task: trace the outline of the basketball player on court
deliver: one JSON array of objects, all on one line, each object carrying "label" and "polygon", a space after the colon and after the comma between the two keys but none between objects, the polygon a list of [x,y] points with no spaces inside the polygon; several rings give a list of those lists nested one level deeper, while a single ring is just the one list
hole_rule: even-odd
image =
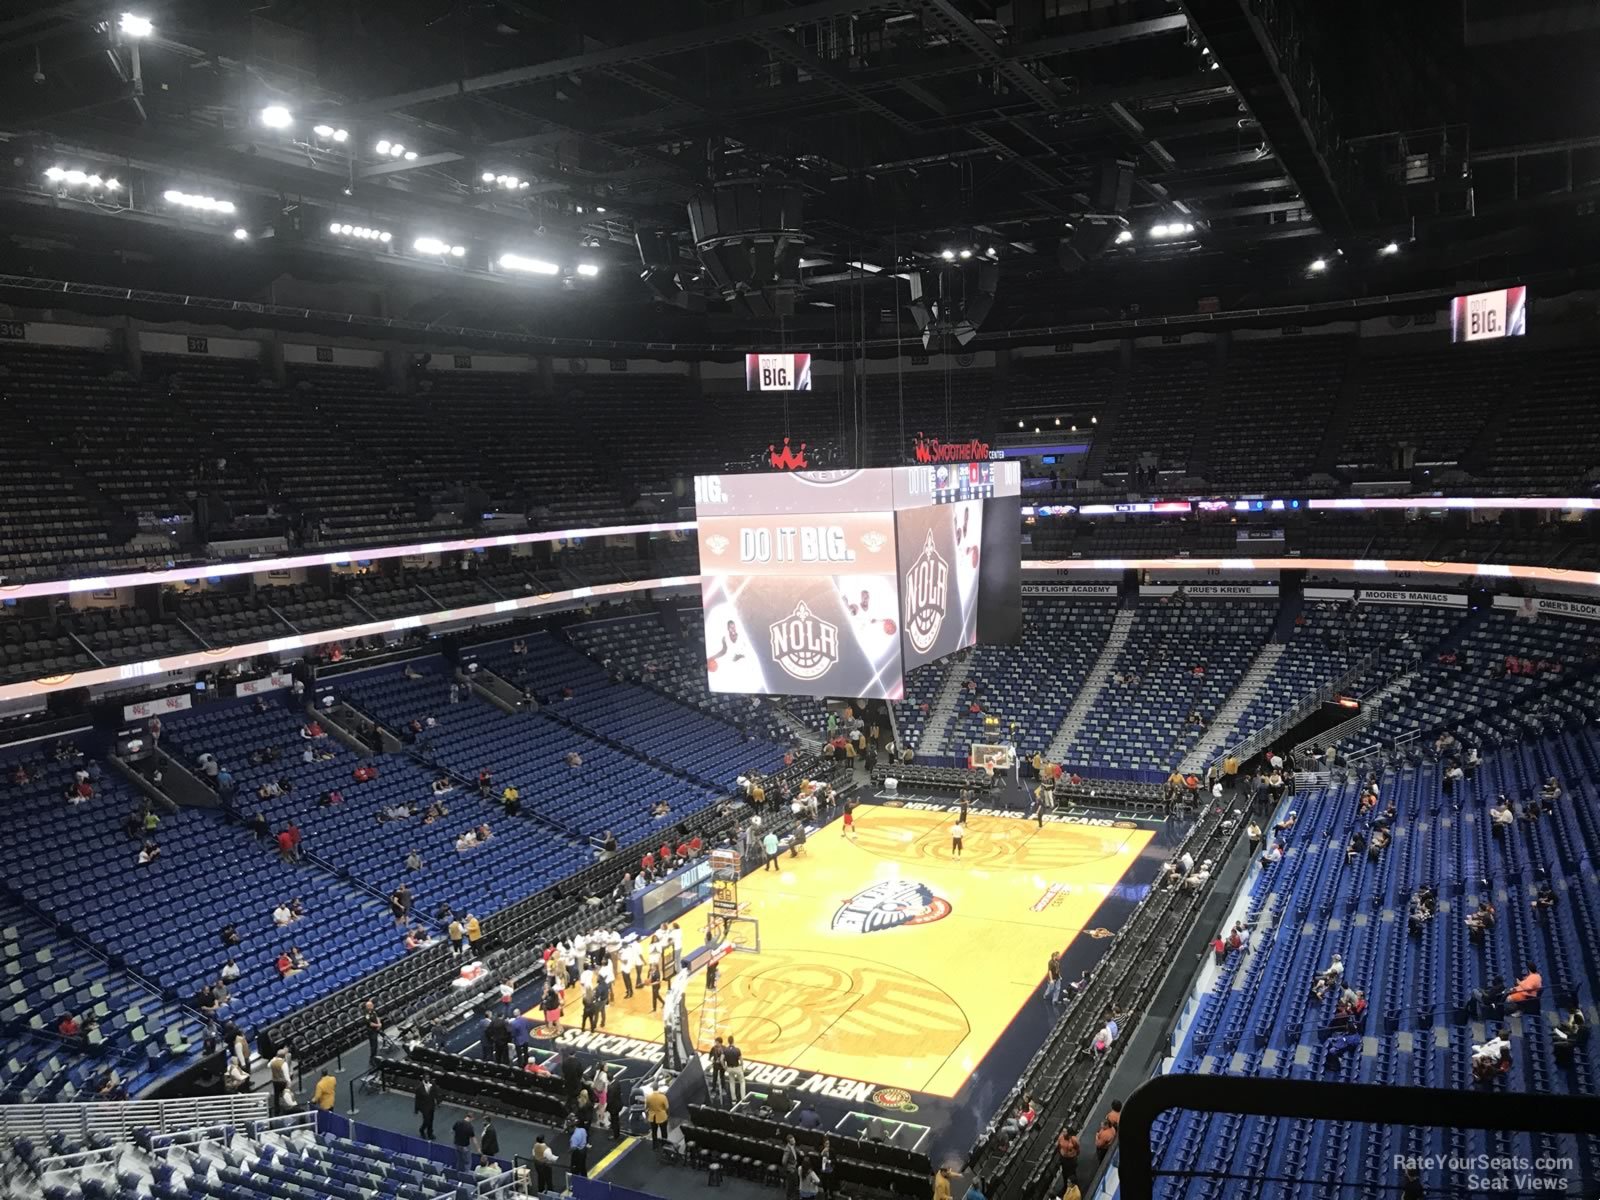
[{"label": "basketball player on court", "polygon": [[952,826],[950,831],[951,837],[951,850],[953,859],[959,860],[962,856],[965,827],[963,821],[959,819]]},{"label": "basketball player on court", "polygon": [[847,798],[845,802],[842,829],[842,835],[854,839],[855,835],[854,812],[856,805],[854,798]]}]

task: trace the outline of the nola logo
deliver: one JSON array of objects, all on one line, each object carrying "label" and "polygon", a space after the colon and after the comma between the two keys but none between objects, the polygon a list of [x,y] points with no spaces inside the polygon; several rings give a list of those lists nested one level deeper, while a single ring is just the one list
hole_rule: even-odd
[{"label": "nola logo", "polygon": [[927,654],[934,645],[946,614],[946,594],[949,576],[948,563],[937,553],[931,529],[921,553],[906,573],[902,610],[906,615],[906,632],[913,648],[920,654]]},{"label": "nola logo", "polygon": [[808,466],[805,441],[800,444],[798,451],[791,449],[789,436],[784,436],[781,451],[770,443],[767,449],[767,455],[770,466],[777,470],[806,470]]},{"label": "nola logo", "polygon": [[817,680],[834,666],[839,658],[838,627],[814,615],[802,600],[792,613],[769,627],[772,660],[791,677],[804,681]]},{"label": "nola logo", "polygon": [[975,438],[959,443],[945,443],[936,437],[930,438],[919,432],[914,441],[914,456],[917,463],[922,464],[979,461],[989,459],[990,445]]},{"label": "nola logo", "polygon": [[704,544],[714,555],[719,556],[723,555],[731,545],[731,539],[719,534],[713,534],[705,538]]},{"label": "nola logo", "polygon": [[934,894],[930,887],[915,880],[888,880],[873,885],[851,897],[834,914],[830,927],[835,931],[865,933],[938,921],[949,915],[952,907],[947,900]]}]

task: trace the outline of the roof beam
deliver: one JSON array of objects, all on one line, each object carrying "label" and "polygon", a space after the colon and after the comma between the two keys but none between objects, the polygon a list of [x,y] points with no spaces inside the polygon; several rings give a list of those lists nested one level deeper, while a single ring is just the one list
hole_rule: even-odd
[{"label": "roof beam", "polygon": [[977,54],[982,62],[998,71],[1006,80],[1046,111],[1058,111],[1061,99],[1049,86],[1020,61],[1008,57],[998,44],[950,0],[922,0],[921,6],[924,15]]},{"label": "roof beam", "polygon": [[784,61],[825,81],[836,91],[849,97],[864,108],[887,121],[905,133],[916,135],[922,132],[915,123],[854,86],[849,80],[846,73],[822,61],[784,33],[762,33],[754,36],[752,41]]},{"label": "roof beam", "polygon": [[901,9],[900,4],[861,4],[846,0],[815,0],[808,4],[761,13],[733,21],[686,30],[655,38],[478,76],[365,101],[355,107],[355,114],[371,115],[471,93],[510,87],[585,71],[632,64],[655,58],[745,40],[761,33],[780,31],[794,26],[884,8]]}]

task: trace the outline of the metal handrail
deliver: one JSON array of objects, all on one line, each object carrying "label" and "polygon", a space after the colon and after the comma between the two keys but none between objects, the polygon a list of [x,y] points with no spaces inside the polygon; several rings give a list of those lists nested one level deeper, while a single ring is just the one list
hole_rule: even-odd
[{"label": "metal handrail", "polygon": [[92,1136],[126,1141],[137,1129],[165,1133],[201,1126],[243,1123],[268,1117],[268,1096],[264,1093],[243,1093],[225,1097],[198,1097],[148,1101],[96,1102],[73,1104],[20,1104],[0,1106],[0,1143],[22,1138],[43,1139],[57,1134],[85,1140]]},{"label": "metal handrail", "polygon": [[1248,735],[1235,745],[1214,756],[1208,766],[1218,768],[1227,757],[1236,757],[1242,763],[1293,727],[1323,704],[1346,689],[1348,685],[1371,668],[1383,653],[1382,647],[1370,652],[1335,679],[1307,694],[1290,709],[1268,724]]}]

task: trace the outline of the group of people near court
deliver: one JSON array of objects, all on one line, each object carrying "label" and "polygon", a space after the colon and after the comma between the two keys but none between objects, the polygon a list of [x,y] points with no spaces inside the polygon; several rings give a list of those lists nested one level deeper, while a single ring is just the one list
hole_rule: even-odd
[{"label": "group of people near court", "polygon": [[569,990],[577,987],[580,997],[581,1028],[595,1032],[606,1025],[606,1011],[620,985],[624,999],[632,999],[636,991],[650,986],[652,1013],[662,1006],[662,983],[669,980],[682,960],[683,931],[677,922],[670,922],[643,937],[601,927],[586,935],[548,943],[542,954],[545,965],[545,985],[540,1005],[546,1024],[559,1030]]}]

